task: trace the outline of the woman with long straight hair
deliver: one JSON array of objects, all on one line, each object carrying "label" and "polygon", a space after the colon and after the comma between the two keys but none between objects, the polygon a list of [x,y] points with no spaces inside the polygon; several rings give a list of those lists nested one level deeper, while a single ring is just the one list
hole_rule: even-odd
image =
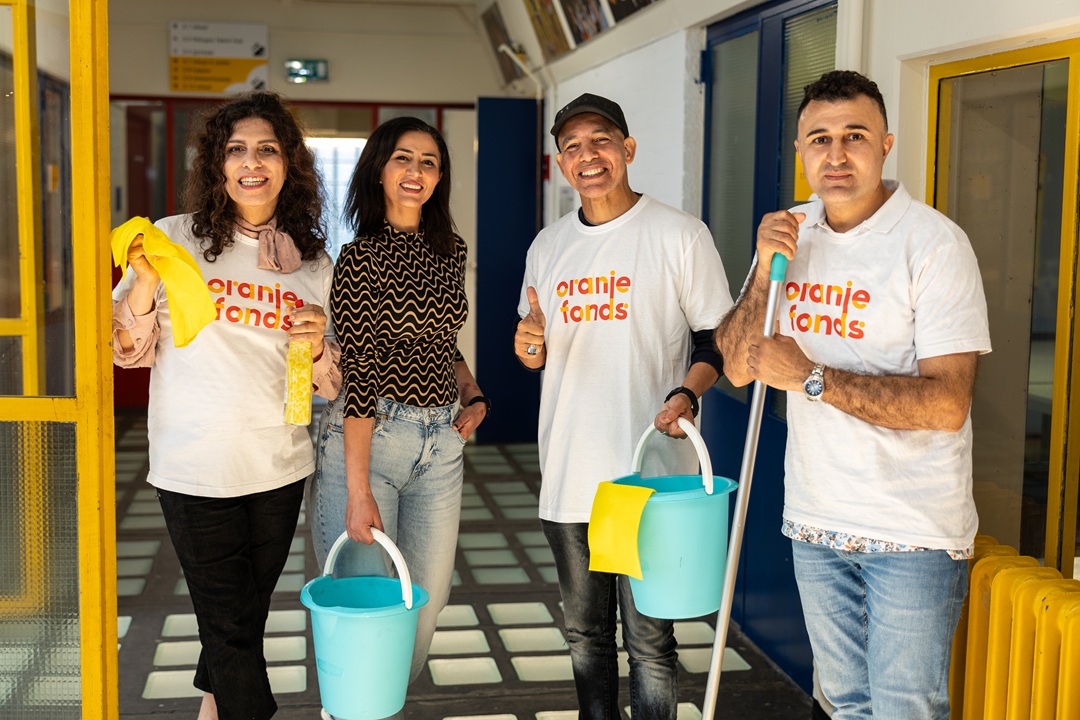
[{"label": "woman with long straight hair", "polygon": [[415,583],[429,592],[430,600],[420,611],[410,679],[415,679],[424,666],[438,615],[449,598],[460,515],[464,444],[491,409],[457,347],[457,336],[469,312],[464,285],[467,245],[455,232],[449,204],[451,182],[449,153],[439,131],[418,119],[404,116],[381,124],[369,138],[350,182],[344,211],[357,237],[343,248],[335,269],[331,304],[334,326],[342,351],[343,387],[338,397],[325,409],[319,436],[319,466],[311,491],[313,545],[320,567],[336,539],[344,532],[360,543],[347,546],[338,558],[334,573],[342,576],[388,574],[390,561],[380,549],[363,547],[373,542],[372,527],[382,530],[399,546]]}]

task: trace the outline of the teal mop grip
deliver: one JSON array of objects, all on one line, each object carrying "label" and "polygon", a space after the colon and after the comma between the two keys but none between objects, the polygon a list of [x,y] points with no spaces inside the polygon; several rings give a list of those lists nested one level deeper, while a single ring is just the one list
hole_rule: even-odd
[{"label": "teal mop grip", "polygon": [[788,259],[778,251],[772,256],[770,272],[770,281],[776,282],[784,280],[788,263]]}]

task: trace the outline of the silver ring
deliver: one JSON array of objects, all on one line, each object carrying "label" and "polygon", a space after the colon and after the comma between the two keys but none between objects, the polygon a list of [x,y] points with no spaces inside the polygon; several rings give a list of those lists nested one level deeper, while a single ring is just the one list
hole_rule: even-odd
[{"label": "silver ring", "polygon": [[536,345],[530,344],[527,348],[526,353],[531,356],[534,356],[538,354],[538,349]]}]

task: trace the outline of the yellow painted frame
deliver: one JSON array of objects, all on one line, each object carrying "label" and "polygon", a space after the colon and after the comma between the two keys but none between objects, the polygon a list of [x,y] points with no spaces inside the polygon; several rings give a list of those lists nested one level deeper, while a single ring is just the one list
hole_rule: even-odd
[{"label": "yellow painted frame", "polygon": [[111,265],[109,245],[109,175],[108,0],[69,0],[69,19],[71,76],[73,265],[76,358],[75,377],[78,422],[77,429],[79,484],[80,614],[83,716],[114,719],[119,717],[118,688],[114,428],[111,332]]},{"label": "yellow painted frame", "polygon": [[[77,490],[80,600],[79,612],[82,716],[112,720],[119,717],[117,635],[114,426],[111,349],[108,332],[111,325],[110,266],[108,239],[109,128],[107,0],[68,0],[69,21],[72,163],[72,248],[75,343],[75,398],[41,397],[43,352],[34,354],[29,371],[24,370],[25,397],[0,397],[0,422],[75,424],[76,433],[78,486]],[[16,33],[24,32],[25,41],[15,40],[14,65],[17,101],[17,137],[21,286],[38,288],[40,249],[27,244],[26,237],[40,238],[40,142],[37,130],[37,71],[35,57],[34,0],[0,0],[0,6],[11,6]],[[42,304],[39,293],[36,307],[23,306],[21,319],[0,321],[0,334],[24,334],[35,348],[43,347]],[[40,595],[22,597],[17,608],[0,604],[0,613],[39,611],[44,601],[44,583],[39,583]],[[27,570],[41,582],[44,571],[31,557]],[[40,554],[40,544],[28,544]],[[31,437],[23,449],[34,445]],[[40,511],[41,503],[30,503]]]},{"label": "yellow painted frame", "polygon": [[938,104],[943,79],[1065,59],[1069,60],[1067,109],[1057,321],[1057,339],[1054,363],[1054,396],[1052,400],[1051,448],[1044,560],[1046,566],[1057,567],[1066,577],[1073,576],[1075,551],[1062,545],[1076,537],[1078,492],[1080,484],[1080,402],[1070,402],[1080,376],[1080,349],[1076,346],[1080,331],[1080,318],[1076,311],[1078,292],[1077,264],[1080,253],[1077,216],[1080,211],[1080,39],[1071,39],[931,66],[929,76],[927,180],[926,197],[940,211],[947,212],[947,177],[937,179],[937,159],[939,151],[948,152],[947,137],[938,145],[939,112],[952,112],[948,98]]},{"label": "yellow painted frame", "polygon": [[0,326],[0,334],[22,336],[22,355],[23,395],[30,396],[39,394],[44,382],[44,335],[37,330],[43,326],[44,310],[44,287],[40,260],[42,251],[41,241],[42,235],[40,157],[36,38],[36,12],[34,0],[0,0],[0,5],[11,6],[13,30],[13,71],[14,93],[18,235],[20,258],[20,317],[14,320],[6,319]]},{"label": "yellow painted frame", "polygon": [[[23,396],[37,396],[44,385],[44,285],[41,266],[42,236],[39,109],[38,102],[36,35],[36,8],[33,0],[0,0],[0,6],[10,6],[13,32],[12,64],[13,68],[17,239],[20,259],[19,278],[20,300],[19,317],[0,320],[0,335],[21,337]],[[7,616],[30,616],[40,611],[45,604],[44,555],[39,541],[47,531],[44,518],[37,510],[42,507],[42,484],[27,476],[21,478],[25,512],[22,518],[21,573],[21,593],[0,599],[0,612]],[[24,466],[42,446],[41,425],[28,424],[23,426],[19,444]]]}]

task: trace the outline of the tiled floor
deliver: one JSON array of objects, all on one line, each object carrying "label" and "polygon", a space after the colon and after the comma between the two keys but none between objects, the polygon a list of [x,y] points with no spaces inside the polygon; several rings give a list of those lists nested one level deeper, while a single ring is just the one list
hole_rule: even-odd
[{"label": "tiled floor", "polygon": [[[410,687],[405,712],[407,720],[571,720],[577,717],[569,657],[561,627],[561,611],[553,561],[536,517],[539,476],[535,444],[466,447],[466,480],[454,587],[448,607],[441,613],[426,672]],[[147,466],[145,415],[117,415],[117,483],[120,694],[121,717],[131,720],[164,716],[195,718],[201,693],[190,686],[200,645],[185,585],[152,489],[144,483]],[[270,679],[280,708],[276,719],[318,718],[319,696],[308,612],[298,601],[302,585],[320,572],[309,549],[309,529],[303,512],[289,560],[275,591],[266,640]],[[800,720],[810,717],[810,700],[733,628],[729,635],[716,717]],[[679,720],[699,720],[711,655],[714,616],[678,623],[680,700]],[[627,663],[621,654],[623,699],[626,703]]]}]

